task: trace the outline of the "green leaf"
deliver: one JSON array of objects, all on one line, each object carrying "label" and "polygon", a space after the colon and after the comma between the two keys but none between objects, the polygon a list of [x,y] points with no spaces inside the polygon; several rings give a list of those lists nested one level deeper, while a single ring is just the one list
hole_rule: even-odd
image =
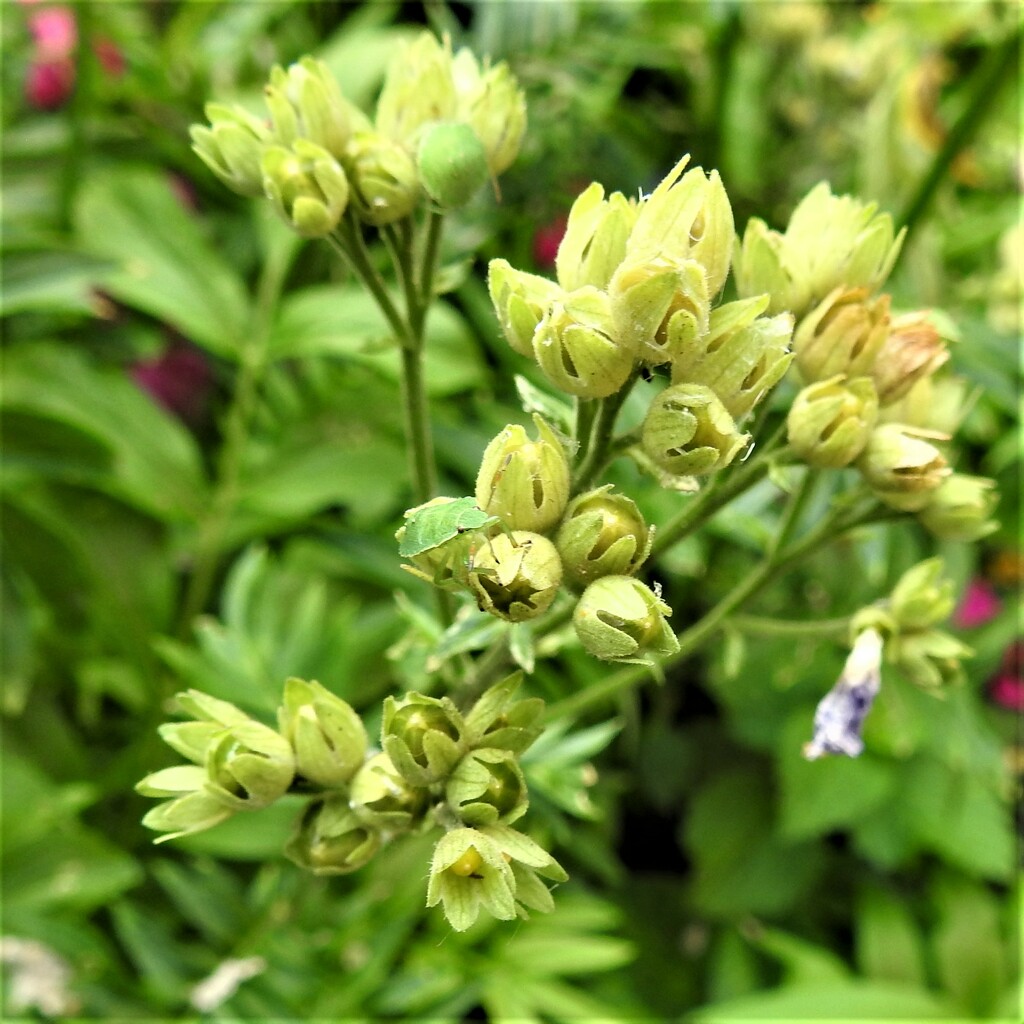
[{"label": "green leaf", "polygon": [[115,298],[174,326],[189,339],[219,355],[238,359],[248,336],[250,303],[243,282],[230,265],[209,245],[195,217],[189,214],[173,192],[168,174],[153,169],[106,165],[82,183],[74,216],[81,245],[96,254],[116,261],[117,268],[104,277],[103,288]]},{"label": "green leaf", "polygon": [[855,918],[856,959],[861,972],[872,980],[902,983],[923,987],[926,982],[921,931],[909,909],[904,895],[892,889],[870,886],[862,892]]},{"label": "green leaf", "polygon": [[51,315],[58,314],[92,318],[96,315],[97,300],[95,290],[111,265],[109,261],[101,260],[77,253],[51,250],[4,253],[2,265],[3,288],[0,292],[0,317],[35,310]]}]

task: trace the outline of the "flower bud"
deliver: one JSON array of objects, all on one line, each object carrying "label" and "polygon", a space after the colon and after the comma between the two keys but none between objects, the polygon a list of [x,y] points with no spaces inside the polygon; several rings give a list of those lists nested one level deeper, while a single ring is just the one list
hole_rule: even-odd
[{"label": "flower bud", "polygon": [[890,329],[889,296],[883,295],[871,301],[865,289],[836,289],[799,322],[793,340],[796,363],[802,377],[807,382],[826,379],[840,373],[850,377],[870,375]]},{"label": "flower bud", "polygon": [[388,66],[383,87],[377,103],[375,123],[377,131],[390,140],[414,148],[421,127],[431,122],[455,119],[457,104],[456,93],[452,70],[452,57],[449,45],[440,43],[429,31],[424,31],[412,42],[400,48]]},{"label": "flower bud", "polygon": [[948,435],[955,434],[968,408],[967,383],[963,378],[941,375],[921,377],[901,399],[880,409],[879,422],[898,423]]},{"label": "flower bud", "polygon": [[961,661],[973,655],[972,649],[952,636],[940,630],[930,629],[896,636],[890,643],[888,653],[891,661],[897,665],[914,684],[926,689],[935,689],[948,685],[959,685],[965,680]]},{"label": "flower bud", "polygon": [[849,380],[839,375],[827,380],[811,384],[798,393],[787,416],[788,442],[797,455],[810,465],[819,468],[838,468],[849,465],[863,450],[874,427],[877,417],[878,401],[871,378],[860,377]]},{"label": "flower bud", "polygon": [[465,751],[464,735],[465,722],[449,698],[434,698],[413,692],[398,700],[388,696],[384,702],[381,742],[394,767],[409,784],[416,786],[427,786],[447,778]]},{"label": "flower bud", "polygon": [[331,788],[345,785],[363,762],[367,746],[367,736],[361,720],[349,704],[329,691],[318,682],[308,682],[293,677],[286,681],[283,705],[278,712],[280,731],[290,742],[294,751],[296,773],[318,787]]},{"label": "flower bud", "polygon": [[210,748],[218,739],[223,727],[217,723],[206,721],[165,723],[158,727],[158,733],[164,741],[177,752],[195,764],[204,766]]},{"label": "flower bud", "polygon": [[483,747],[470,753],[461,760],[449,779],[445,790],[447,802],[465,824],[480,826],[500,822],[508,824],[523,816],[528,806],[526,781],[514,755],[509,751]]},{"label": "flower bud", "polygon": [[420,181],[430,198],[443,210],[457,209],[467,204],[488,179],[488,169],[485,151],[479,138],[469,125],[456,122],[440,122],[425,127],[420,137],[417,160]]},{"label": "flower bud", "polygon": [[899,424],[884,424],[874,429],[863,452],[858,461],[858,465],[866,480],[881,501],[901,511],[918,511],[930,502],[932,493],[951,472],[942,453],[929,440],[940,439],[941,435],[913,429]]},{"label": "flower bud", "polygon": [[504,61],[481,72],[475,57],[468,49],[462,49],[455,56],[451,67],[457,94],[457,117],[471,126],[483,145],[490,174],[496,177],[512,164],[519,152],[526,126],[526,106],[524,94]]},{"label": "flower bud", "polygon": [[535,415],[534,419],[538,432],[538,440],[530,441],[522,425],[509,425],[489,443],[484,453],[476,483],[475,493],[477,504],[490,515],[496,516],[510,529],[544,532],[555,526],[561,518],[568,500],[570,488],[570,468],[563,448],[556,435],[543,419]]},{"label": "flower bud", "polygon": [[593,656],[607,661],[642,660],[648,655],[667,656],[678,651],[678,641],[666,618],[672,611],[653,591],[632,577],[624,576],[607,576],[590,583],[577,604],[573,618],[575,631],[583,647]]},{"label": "flower bud", "polygon": [[204,788],[206,777],[205,770],[196,766],[183,766],[163,770],[146,777],[136,785],[136,791],[146,796],[172,797],[149,810],[142,820],[143,826],[166,834],[154,839],[156,844],[208,829],[224,821],[232,815],[233,809],[215,795]]},{"label": "flower bud", "polygon": [[567,291],[574,291],[585,286],[605,289],[614,272],[625,256],[627,239],[636,217],[636,209],[620,192],[613,193],[605,200],[603,187],[595,182],[577,197],[570,211],[565,231],[556,256],[556,271],[559,284]]},{"label": "flower bud", "polygon": [[706,335],[709,327],[710,303],[705,268],[696,260],[669,261],[661,256],[652,259],[628,260],[619,266],[609,284],[610,305],[615,337],[620,346],[651,367],[672,361],[683,347]]},{"label": "flower bud", "polygon": [[771,229],[760,218],[751,218],[746,225],[741,243],[736,248],[733,266],[734,278],[739,296],[747,299],[767,293],[769,301],[766,311],[770,314],[790,311],[799,316],[809,305],[809,285],[802,278],[798,278],[790,264],[785,238],[782,234]]},{"label": "flower bud", "polygon": [[260,120],[241,107],[211,103],[206,105],[205,112],[211,123],[210,127],[194,124],[190,129],[194,152],[224,184],[237,193],[251,198],[264,197],[262,162],[263,151],[272,140],[269,132]]},{"label": "flower bud", "polygon": [[561,391],[581,398],[603,398],[618,392],[630,377],[634,364],[634,354],[617,339],[612,319],[608,294],[588,286],[559,297],[550,304],[533,337],[533,354],[550,382]]},{"label": "flower bud", "polygon": [[511,622],[518,622],[533,618],[546,611],[553,601],[561,584],[562,566],[555,546],[546,538],[536,533],[517,530],[510,535],[501,534],[486,542],[477,554],[469,579],[469,586],[481,610]]},{"label": "flower bud", "polygon": [[337,80],[323,61],[307,56],[286,70],[279,66],[272,67],[269,84],[264,89],[265,100],[271,116],[274,141],[289,149],[299,138],[309,140],[339,160],[343,157],[352,130],[353,108],[343,96]]},{"label": "flower bud", "polygon": [[889,334],[877,354],[872,372],[881,405],[888,405],[904,397],[917,381],[932,374],[949,359],[949,352],[937,328],[925,312],[915,312],[892,319]]},{"label": "flower bud", "polygon": [[349,184],[342,166],[327,151],[307,140],[298,139],[290,150],[276,145],[267,147],[262,158],[263,182],[266,194],[284,220],[302,236],[308,238],[323,237],[336,227],[347,205],[349,197]]},{"label": "flower bud", "polygon": [[221,728],[249,722],[253,720],[233,704],[213,697],[198,690],[191,689],[175,695],[175,701],[181,709],[198,721],[215,724]]},{"label": "flower bud", "polygon": [[346,874],[359,869],[369,862],[381,846],[381,836],[378,831],[365,825],[350,808],[346,799],[339,795],[312,802],[300,819],[294,832],[284,849],[284,853],[292,862],[314,874],[323,876]]},{"label": "flower bud", "polygon": [[724,304],[711,314],[709,330],[702,336],[693,337],[675,347],[672,368],[672,382],[701,384],[711,388],[737,423],[783,378],[793,358],[789,346],[793,331],[793,319],[788,313],[767,317],[757,315],[767,303],[767,296],[761,296],[756,299]]},{"label": "flower bud", "polygon": [[642,446],[659,467],[674,475],[700,475],[716,471],[728,465],[749,441],[749,435],[741,433],[724,405],[710,388],[699,384],[675,384],[661,392],[651,404],[642,428]]},{"label": "flower bud", "polygon": [[625,495],[612,493],[611,484],[575,497],[567,507],[565,517],[556,537],[556,545],[560,554],[567,581],[581,589],[599,577],[610,575],[632,575],[647,558],[653,541],[653,529],[648,527],[635,503]]},{"label": "flower bud", "polygon": [[369,132],[360,132],[355,135],[347,148],[345,165],[352,188],[351,198],[353,206],[360,219],[369,224],[378,227],[395,222],[409,215],[415,209],[420,197],[420,185],[415,163],[407,151],[400,145],[382,135]]},{"label": "flower bud", "polygon": [[533,339],[536,331],[552,302],[562,294],[561,289],[554,283],[545,278],[514,269],[505,259],[494,259],[489,263],[488,282],[489,292],[498,319],[505,337],[514,351],[530,359],[534,358]]},{"label": "flower bud", "polygon": [[268,806],[287,792],[293,780],[295,769],[294,755],[289,742],[272,729],[255,721],[250,721],[229,726],[208,753],[206,767],[209,790],[236,809],[257,809]]},{"label": "flower bud", "polygon": [[898,632],[917,631],[925,629],[948,618],[956,603],[953,580],[941,577],[945,566],[940,558],[932,558],[921,562],[905,572],[895,586],[890,597],[890,610]]},{"label": "flower bud", "polygon": [[932,492],[930,501],[918,514],[919,520],[932,534],[944,540],[973,542],[997,530],[999,525],[990,518],[999,500],[994,480],[962,474],[954,473],[948,477]]},{"label": "flower bud", "polygon": [[422,816],[427,795],[425,791],[408,783],[397,770],[387,754],[383,752],[371,757],[362,765],[353,778],[349,792],[349,803],[357,818],[372,828],[393,831],[401,831],[409,828]]},{"label": "flower bud", "polygon": [[708,178],[700,167],[682,174],[689,157],[684,157],[640,205],[635,224],[629,239],[628,254],[631,261],[659,257],[678,263],[695,259],[705,271],[707,294],[712,298],[721,290],[728,274],[734,234],[733,215],[726,192],[716,171]]},{"label": "flower bud", "polygon": [[457,828],[446,833],[438,842],[433,854],[427,892],[427,906],[432,907],[442,902],[445,915],[454,930],[463,932],[474,923],[482,908],[499,920],[515,919],[515,879],[510,865],[495,841],[477,829]]},{"label": "flower bud", "polygon": [[544,709],[544,701],[538,698],[514,700],[513,695],[522,680],[522,673],[517,672],[491,687],[482,694],[466,717],[467,740],[472,746],[505,750],[518,754],[526,750],[543,731],[542,720]]}]

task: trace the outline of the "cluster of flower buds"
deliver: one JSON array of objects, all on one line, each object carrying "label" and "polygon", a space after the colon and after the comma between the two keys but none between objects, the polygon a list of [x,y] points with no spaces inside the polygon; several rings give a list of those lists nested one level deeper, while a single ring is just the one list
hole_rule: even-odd
[{"label": "cluster of flower buds", "polygon": [[507,65],[481,66],[467,49],[453,54],[450,45],[425,32],[399,52],[391,61],[373,120],[348,101],[325,63],[308,56],[287,68],[274,67],[264,91],[268,117],[260,118],[242,107],[211,103],[206,109],[209,125],[194,125],[191,130],[195,152],[225,185],[244,196],[268,198],[286,222],[303,237],[323,237],[333,231],[348,208],[364,223],[380,227],[409,216],[425,196],[443,210],[466,204],[487,180],[503,172],[517,156],[525,128],[525,100]]},{"label": "cluster of flower buds", "polygon": [[903,233],[895,233],[891,217],[851,197],[833,195],[825,183],[814,188],[795,209],[785,232],[775,232],[758,219],[750,220],[734,257],[735,278],[740,295],[766,302],[767,311],[789,310],[797,319],[792,341],[796,368],[805,385],[792,404],[787,420],[790,447],[798,457],[816,468],[858,467],[866,483],[883,503],[899,510],[916,513],[926,528],[943,539],[974,540],[996,528],[989,518],[997,499],[992,481],[953,473],[942,446],[958,419],[959,408],[936,424],[933,396],[937,390],[950,394],[951,379],[937,374],[948,361],[947,335],[937,314],[919,311],[893,317],[890,295],[877,292],[886,280],[902,244]]},{"label": "cluster of flower buds", "polygon": [[345,874],[363,867],[391,837],[404,832],[442,826],[447,831],[434,850],[427,905],[441,903],[452,926],[461,931],[474,922],[481,907],[503,921],[529,910],[551,910],[551,896],[537,875],[561,882],[567,877],[557,862],[533,841],[510,827],[528,810],[527,785],[517,758],[540,736],[543,700],[514,698],[521,677],[516,674],[489,688],[464,716],[449,699],[414,693],[384,700],[380,751],[371,750],[362,720],[347,703],[316,682],[288,679],[276,729],[254,720],[231,704],[192,690],[177,696],[178,703],[194,720],[162,725],[159,733],[168,744],[193,763],[153,772],[137,785],[139,793],[165,799],[145,816],[143,824],[162,833],[157,843],[210,828],[239,811],[264,808],[289,792],[309,798],[284,852],[294,863],[318,875]]},{"label": "cluster of flower buds", "polygon": [[647,454],[663,473],[693,475],[720,470],[744,449],[749,438],[736,426],[782,377],[790,364],[791,314],[769,312],[769,295],[713,307],[728,278],[734,237],[733,211],[719,175],[694,168],[684,172],[688,157],[679,162],[649,196],[634,200],[592,184],[574,201],[555,261],[557,282],[515,269],[504,259],[490,262],[488,287],[504,334],[513,350],[535,361],[553,387],[583,400],[609,398],[627,385],[639,368],[667,367],[679,399],[655,404],[650,415],[658,422],[645,424],[642,444]]},{"label": "cluster of flower buds", "polygon": [[469,591],[480,609],[509,622],[522,622],[548,611],[563,586],[579,598],[574,617],[577,635],[588,652],[604,660],[631,661],[674,652],[677,641],[665,618],[671,612],[658,595],[633,577],[650,553],[654,533],[633,501],[607,485],[570,497],[570,469],[564,446],[552,428],[540,416],[534,416],[538,435],[533,440],[521,425],[509,425],[490,442],[483,456],[473,499],[438,498],[405,513],[406,521],[396,534],[402,554],[411,559],[405,568],[416,576],[442,588]]}]

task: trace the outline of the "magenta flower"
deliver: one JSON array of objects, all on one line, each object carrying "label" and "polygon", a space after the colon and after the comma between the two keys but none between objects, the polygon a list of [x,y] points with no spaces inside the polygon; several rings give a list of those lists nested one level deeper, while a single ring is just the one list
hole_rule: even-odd
[{"label": "magenta flower", "polygon": [[554,266],[556,255],[567,226],[567,215],[560,215],[549,223],[538,228],[534,235],[533,242],[533,254],[536,265],[542,269],[549,269]]},{"label": "magenta flower", "polygon": [[212,384],[211,368],[204,354],[194,348],[177,345],[170,347],[155,358],[138,362],[132,368],[132,376],[137,385],[147,392],[163,407],[187,422],[194,423],[201,418],[205,410]]},{"label": "magenta flower", "polygon": [[1004,654],[999,671],[989,684],[988,693],[992,702],[1007,710],[1024,713],[1024,678],[1022,678],[1022,663],[1024,663],[1024,640],[1018,639],[1008,646]]},{"label": "magenta flower", "polygon": [[970,582],[953,617],[953,624],[959,628],[968,629],[980,626],[994,618],[999,613],[1001,606],[1000,599],[992,587],[982,579],[976,578]]}]

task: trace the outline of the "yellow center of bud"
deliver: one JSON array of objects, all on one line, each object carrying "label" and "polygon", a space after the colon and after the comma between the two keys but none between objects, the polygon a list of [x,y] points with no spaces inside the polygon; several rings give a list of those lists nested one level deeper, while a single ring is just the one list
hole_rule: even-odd
[{"label": "yellow center of bud", "polygon": [[469,877],[475,874],[483,863],[480,855],[474,847],[470,846],[447,870],[460,877]]}]

